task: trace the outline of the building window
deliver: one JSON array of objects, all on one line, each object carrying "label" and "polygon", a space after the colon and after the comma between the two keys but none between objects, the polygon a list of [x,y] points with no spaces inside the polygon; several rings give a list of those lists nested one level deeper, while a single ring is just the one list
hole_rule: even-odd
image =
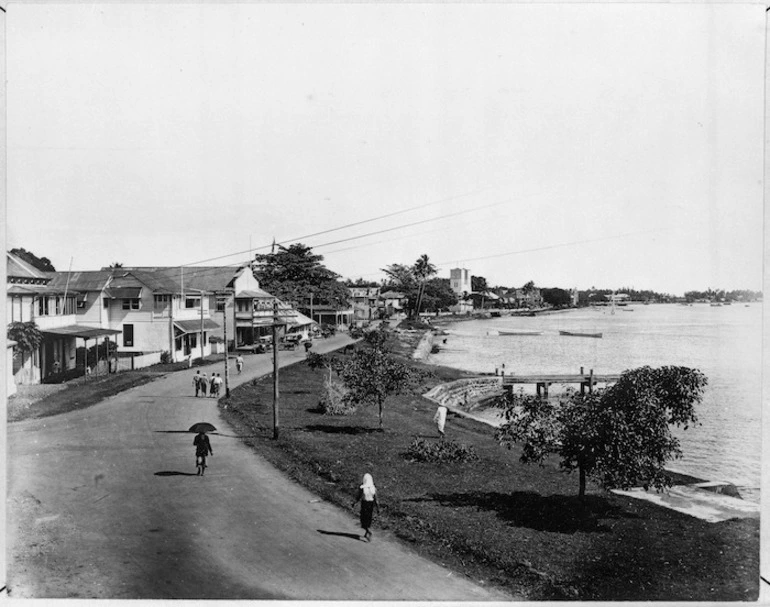
[{"label": "building window", "polygon": [[124,324],[122,332],[123,334],[123,343],[124,347],[134,347],[134,324]]},{"label": "building window", "polygon": [[199,308],[201,305],[201,297],[185,297],[185,308],[188,309]]},{"label": "building window", "polygon": [[49,297],[42,297],[38,299],[38,316],[45,316],[49,315]]},{"label": "building window", "polygon": [[154,306],[156,310],[162,310],[168,307],[170,302],[170,295],[154,295]]},{"label": "building window", "polygon": [[192,333],[190,334],[189,335],[189,344],[191,348],[196,348],[197,346],[197,333]]},{"label": "building window", "polygon": [[107,309],[108,308],[109,308],[110,303],[109,298],[104,297],[103,300],[103,308]]},{"label": "building window", "polygon": [[220,312],[221,312],[225,311],[226,305],[226,299],[224,298],[220,298],[218,297],[216,301],[216,310]]},{"label": "building window", "polygon": [[140,306],[140,300],[137,298],[133,298],[129,299],[122,299],[122,309],[127,310],[139,310]]}]

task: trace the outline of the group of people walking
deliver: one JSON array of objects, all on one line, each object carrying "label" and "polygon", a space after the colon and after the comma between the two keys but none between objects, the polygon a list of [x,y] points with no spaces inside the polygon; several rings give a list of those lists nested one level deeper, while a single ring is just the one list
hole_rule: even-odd
[{"label": "group of people walking", "polygon": [[208,395],[215,398],[219,396],[221,390],[221,386],[224,382],[219,373],[212,373],[210,378],[208,378],[206,373],[202,373],[198,370],[193,378],[193,382],[196,397],[201,396],[206,397],[208,391]]}]

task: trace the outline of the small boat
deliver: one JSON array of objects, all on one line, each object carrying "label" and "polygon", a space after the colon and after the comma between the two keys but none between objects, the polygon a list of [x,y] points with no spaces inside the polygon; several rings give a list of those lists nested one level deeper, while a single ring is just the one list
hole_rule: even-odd
[{"label": "small boat", "polygon": [[591,337],[592,338],[602,338],[603,334],[601,332],[597,333],[589,333],[575,332],[559,330],[559,334],[565,336]]},{"label": "small boat", "polygon": [[541,335],[543,332],[533,331],[516,331],[502,330],[498,330],[498,334],[502,336],[534,336]]}]

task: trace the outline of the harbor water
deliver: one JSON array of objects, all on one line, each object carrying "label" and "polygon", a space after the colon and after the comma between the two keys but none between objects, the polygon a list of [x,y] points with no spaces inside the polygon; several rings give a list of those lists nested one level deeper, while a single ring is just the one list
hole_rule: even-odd
[{"label": "harbor water", "polygon": [[[438,342],[440,350],[429,357],[429,362],[479,373],[505,369],[506,374],[578,373],[581,366],[598,374],[612,374],[642,366],[680,365],[699,369],[708,376],[708,384],[697,412],[699,424],[686,430],[675,430],[683,451],[682,458],[671,462],[668,468],[708,480],[732,482],[746,499],[759,502],[761,458],[761,402],[762,304],[754,303],[725,306],[664,304],[585,308],[531,317],[507,316],[458,322],[445,326],[447,343]],[[603,334],[601,338],[560,335],[560,331]],[[503,335],[499,331],[532,332],[528,335]],[[496,414],[488,410],[487,418],[494,422]],[[563,388],[554,384],[551,394]]]}]

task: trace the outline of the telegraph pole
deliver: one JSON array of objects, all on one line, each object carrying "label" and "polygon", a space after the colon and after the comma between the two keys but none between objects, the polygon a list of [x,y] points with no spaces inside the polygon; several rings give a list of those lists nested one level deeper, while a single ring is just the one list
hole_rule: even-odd
[{"label": "telegraph pole", "polygon": [[227,299],[225,299],[222,312],[223,312],[223,317],[225,352],[225,395],[228,399],[230,397],[229,378],[229,356],[228,351],[227,328],[227,319],[226,315]]},{"label": "telegraph pole", "polygon": [[276,298],[273,304],[273,310],[274,314],[272,327],[273,347],[273,439],[278,439],[279,435],[279,413],[278,409],[279,397],[279,379],[278,375],[279,371],[278,358],[278,329],[279,325],[278,308],[278,303]]}]

